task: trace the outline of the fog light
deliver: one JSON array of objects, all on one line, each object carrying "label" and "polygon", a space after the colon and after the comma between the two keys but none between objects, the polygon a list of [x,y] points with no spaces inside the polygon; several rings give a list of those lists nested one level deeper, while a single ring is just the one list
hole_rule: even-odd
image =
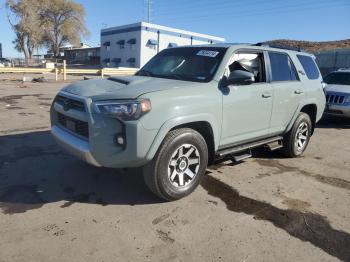
[{"label": "fog light", "polygon": [[125,138],[123,134],[116,134],[115,137],[115,143],[119,145],[124,147],[125,145]]}]

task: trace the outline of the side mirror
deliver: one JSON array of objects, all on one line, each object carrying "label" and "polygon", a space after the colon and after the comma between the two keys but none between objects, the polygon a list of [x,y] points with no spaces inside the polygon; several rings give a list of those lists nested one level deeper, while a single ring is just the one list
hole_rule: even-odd
[{"label": "side mirror", "polygon": [[255,77],[253,73],[247,71],[241,70],[235,70],[231,72],[227,80],[227,84],[232,85],[247,85],[251,84],[255,82]]}]

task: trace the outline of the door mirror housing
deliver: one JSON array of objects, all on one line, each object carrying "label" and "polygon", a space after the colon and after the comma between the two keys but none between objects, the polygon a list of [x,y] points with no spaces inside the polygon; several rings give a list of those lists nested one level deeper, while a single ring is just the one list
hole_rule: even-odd
[{"label": "door mirror housing", "polygon": [[253,73],[247,71],[241,70],[235,70],[231,72],[227,80],[227,84],[230,85],[249,85],[255,82],[255,77]]}]

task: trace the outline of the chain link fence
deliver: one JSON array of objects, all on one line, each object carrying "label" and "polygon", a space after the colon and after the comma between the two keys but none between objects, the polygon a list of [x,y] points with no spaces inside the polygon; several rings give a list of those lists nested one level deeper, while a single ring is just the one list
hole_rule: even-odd
[{"label": "chain link fence", "polygon": [[7,59],[3,59],[0,63],[2,64],[0,67],[19,67],[38,68],[46,68],[48,64],[51,64],[51,68],[53,66],[62,66],[63,64],[63,59],[59,59],[49,58],[51,59],[43,58],[34,58],[25,60],[24,58],[11,58]]}]

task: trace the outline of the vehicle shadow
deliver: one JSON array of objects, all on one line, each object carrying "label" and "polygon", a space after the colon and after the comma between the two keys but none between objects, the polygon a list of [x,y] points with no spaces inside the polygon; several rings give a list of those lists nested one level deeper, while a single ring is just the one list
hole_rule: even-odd
[{"label": "vehicle shadow", "polygon": [[158,203],[163,201],[150,192],[144,183],[141,170],[137,169],[121,170],[92,167],[71,156],[64,153],[56,144],[49,131],[41,131],[23,134],[0,136],[0,207],[4,213],[20,213],[30,209],[36,209],[47,203],[66,201],[61,207],[66,207],[78,202],[105,205],[138,205]]},{"label": "vehicle shadow", "polygon": [[241,195],[236,189],[220,180],[208,172],[201,182],[202,187],[212,196],[221,199],[229,211],[246,214],[252,216],[256,220],[263,220],[271,223],[276,227],[284,231],[290,235],[304,242],[308,242],[332,256],[344,261],[350,261],[350,234],[344,231],[333,228],[326,217],[316,213],[304,210],[292,209],[281,209],[269,203]]}]

